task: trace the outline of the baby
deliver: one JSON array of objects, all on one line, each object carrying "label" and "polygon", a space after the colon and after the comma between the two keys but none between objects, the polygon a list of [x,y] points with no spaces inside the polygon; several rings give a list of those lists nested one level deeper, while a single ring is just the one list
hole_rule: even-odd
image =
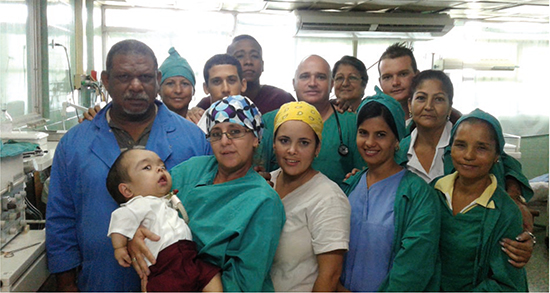
[{"label": "baby", "polygon": [[115,257],[121,266],[129,267],[132,263],[127,250],[128,239],[132,239],[138,227],[142,225],[156,234],[160,236],[160,240],[155,242],[145,239],[146,244],[157,260],[154,266],[147,260],[151,272],[148,278],[146,287],[147,291],[192,291],[223,292],[220,273],[220,269],[197,258],[196,244],[192,240],[192,234],[187,224],[178,215],[177,211],[169,205],[169,195],[172,185],[172,179],[158,155],[153,152],[142,149],[131,149],[121,153],[109,171],[107,179],[107,188],[114,200],[122,206],[112,213],[108,234],[111,238],[114,250]]}]

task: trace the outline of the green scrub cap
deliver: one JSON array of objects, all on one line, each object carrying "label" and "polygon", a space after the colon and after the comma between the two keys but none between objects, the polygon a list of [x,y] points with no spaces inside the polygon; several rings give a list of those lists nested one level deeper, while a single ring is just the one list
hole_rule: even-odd
[{"label": "green scrub cap", "polygon": [[162,73],[161,85],[167,78],[177,76],[181,76],[185,78],[192,83],[194,89],[196,84],[194,72],[185,58],[181,57],[174,47],[171,47],[168,51],[170,55],[162,64],[159,69]]},{"label": "green scrub cap", "polygon": [[470,113],[461,117],[455,124],[452,129],[451,134],[451,146],[455,135],[459,125],[465,120],[469,118],[476,118],[488,122],[492,126],[496,133],[498,146],[497,147],[497,152],[501,155],[504,151],[504,147],[505,143],[502,128],[498,120],[492,115],[477,108]]},{"label": "green scrub cap", "polygon": [[369,103],[374,101],[379,103],[386,107],[391,113],[397,130],[397,137],[399,141],[405,136],[406,131],[405,122],[404,118],[405,114],[400,104],[394,99],[390,96],[383,93],[377,85],[375,88],[376,94],[368,97],[363,100],[360,105],[357,111],[357,122],[362,121],[361,116],[361,110],[363,106]]}]

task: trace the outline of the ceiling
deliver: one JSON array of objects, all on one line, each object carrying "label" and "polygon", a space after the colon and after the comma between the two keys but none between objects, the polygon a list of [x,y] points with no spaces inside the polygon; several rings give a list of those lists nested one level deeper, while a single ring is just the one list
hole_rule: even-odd
[{"label": "ceiling", "polygon": [[99,4],[106,5],[140,7],[168,8],[190,10],[194,9],[233,12],[254,12],[267,13],[288,12],[296,10],[343,12],[397,13],[406,12],[420,14],[447,14],[454,19],[463,19],[499,22],[524,22],[549,23],[549,0],[486,0],[482,1],[468,0],[459,1],[447,0],[368,0],[364,1],[332,0],[317,1],[313,0],[188,0],[96,0]]}]

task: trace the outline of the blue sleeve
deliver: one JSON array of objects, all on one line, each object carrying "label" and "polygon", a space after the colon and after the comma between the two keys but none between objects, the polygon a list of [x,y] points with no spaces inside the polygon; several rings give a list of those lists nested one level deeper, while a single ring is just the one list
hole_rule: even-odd
[{"label": "blue sleeve", "polygon": [[51,273],[57,273],[66,271],[74,268],[80,265],[82,259],[77,236],[77,222],[75,204],[70,188],[71,184],[69,181],[72,176],[66,171],[65,145],[62,140],[57,146],[51,171],[51,175],[46,217],[46,246],[48,261],[48,267]]}]

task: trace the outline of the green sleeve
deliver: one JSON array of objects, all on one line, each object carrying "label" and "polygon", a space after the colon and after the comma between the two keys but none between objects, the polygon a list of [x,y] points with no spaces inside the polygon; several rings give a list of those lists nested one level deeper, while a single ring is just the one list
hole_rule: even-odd
[{"label": "green sleeve", "polygon": [[353,167],[346,171],[351,172],[351,169],[356,168],[362,170],[367,166],[361,155],[356,141],[357,135],[356,114],[348,112],[344,113],[346,126],[344,126],[343,133],[345,140],[347,140],[347,144],[353,159],[352,158],[352,163]]},{"label": "green sleeve", "polygon": [[514,158],[504,153],[499,157],[502,162],[504,171],[504,177],[512,177],[516,179],[520,183],[522,195],[528,202],[531,199],[534,193],[529,183],[529,181],[523,173],[522,171],[522,167],[521,163]]},{"label": "green sleeve", "polygon": [[256,151],[255,158],[255,164],[259,166],[263,166],[266,172],[270,172],[275,170],[279,168],[276,159],[273,149],[273,139],[274,119],[278,109],[267,113],[261,117],[264,123],[264,129],[262,139],[260,145]]},{"label": "green sleeve", "polygon": [[411,138],[412,137],[408,136],[406,137],[400,141],[399,150],[395,153],[394,158],[397,163],[398,164],[405,167],[408,162],[408,150],[410,146],[410,142]]},{"label": "green sleeve", "polygon": [[348,197],[355,188],[359,182],[361,178],[365,173],[369,169],[365,168],[364,169],[354,175],[353,175],[347,179],[342,183],[341,188]]},{"label": "green sleeve", "polygon": [[[402,182],[398,190],[398,195],[404,203],[395,209],[397,230],[396,230],[393,250],[395,255],[392,267],[388,276],[379,289],[381,291],[427,291],[439,289],[439,271],[438,267],[439,255],[440,219],[440,207],[436,193],[420,178],[410,172],[405,178],[414,179]],[[407,184],[405,194],[402,190],[403,184]],[[396,197],[396,201],[400,199]]]},{"label": "green sleeve", "polygon": [[507,194],[503,194],[504,198],[505,204],[497,202],[497,208],[503,208],[500,214],[497,224],[494,228],[495,236],[490,238],[492,242],[487,263],[486,269],[479,278],[484,279],[471,291],[508,292],[514,291],[517,292],[527,292],[528,290],[526,275],[524,268],[519,269],[512,266],[508,261],[508,256],[500,248],[499,240],[505,237],[509,238],[518,235],[522,232],[522,219],[521,214],[517,208],[516,204],[509,198]]},{"label": "green sleeve", "polygon": [[258,206],[254,214],[246,225],[242,234],[231,240],[226,253],[226,261],[223,268],[222,279],[224,286],[224,291],[229,292],[242,292],[251,291],[255,292],[268,291],[274,291],[273,285],[271,281],[270,272],[271,267],[275,254],[279,239],[285,220],[284,213],[284,209],[281,202],[277,202],[276,199],[268,199]]}]

